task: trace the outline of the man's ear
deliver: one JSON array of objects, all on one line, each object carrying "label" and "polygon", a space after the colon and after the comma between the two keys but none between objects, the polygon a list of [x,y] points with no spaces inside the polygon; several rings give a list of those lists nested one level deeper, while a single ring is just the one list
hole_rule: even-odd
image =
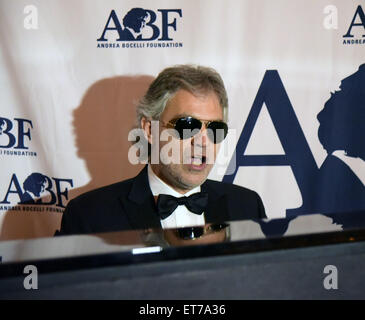
[{"label": "man's ear", "polygon": [[148,119],[144,117],[142,117],[141,122],[141,128],[143,129],[145,136],[146,140],[151,144],[152,144],[152,133],[151,120]]}]

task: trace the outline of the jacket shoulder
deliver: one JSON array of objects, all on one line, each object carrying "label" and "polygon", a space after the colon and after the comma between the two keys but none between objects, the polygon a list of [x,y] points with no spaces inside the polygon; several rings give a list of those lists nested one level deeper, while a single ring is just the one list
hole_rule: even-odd
[{"label": "jacket shoulder", "polygon": [[257,192],[254,191],[245,187],[229,183],[212,180],[206,180],[206,182],[207,186],[213,189],[217,192],[221,194],[230,194],[239,195],[239,194],[253,197],[257,197],[258,196]]},{"label": "jacket shoulder", "polygon": [[82,234],[100,232],[104,232],[123,229],[123,227],[128,225],[125,215],[122,214],[122,208],[120,204],[120,199],[127,196],[131,187],[133,182],[133,178],[124,181],[98,188],[82,194],[69,201],[69,202],[63,214],[61,222],[61,230],[55,234],[57,235],[76,234]]},{"label": "jacket shoulder", "polygon": [[229,210],[234,219],[241,219],[248,218],[257,219],[266,218],[266,215],[263,203],[260,196],[257,192],[242,186],[237,185],[229,183],[222,182],[211,180],[206,180],[206,184],[207,188],[216,192],[218,196],[225,196]]},{"label": "jacket shoulder", "polygon": [[78,203],[97,203],[101,200],[111,199],[115,199],[117,197],[125,195],[130,191],[134,178],[129,179],[109,185],[97,188],[84,193],[76,197],[69,202]]}]

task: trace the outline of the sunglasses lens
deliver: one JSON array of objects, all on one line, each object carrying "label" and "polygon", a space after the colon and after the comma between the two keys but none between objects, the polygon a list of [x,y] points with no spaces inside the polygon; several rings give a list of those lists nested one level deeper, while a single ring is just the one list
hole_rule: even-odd
[{"label": "sunglasses lens", "polygon": [[207,134],[210,140],[215,144],[220,143],[226,138],[228,131],[228,127],[226,123],[217,121],[212,121],[208,126],[208,130]]},{"label": "sunglasses lens", "polygon": [[202,122],[197,119],[190,117],[184,117],[186,118],[181,118],[176,121],[175,126],[175,130],[179,133],[180,139],[186,139],[190,138],[199,132],[202,126]]}]

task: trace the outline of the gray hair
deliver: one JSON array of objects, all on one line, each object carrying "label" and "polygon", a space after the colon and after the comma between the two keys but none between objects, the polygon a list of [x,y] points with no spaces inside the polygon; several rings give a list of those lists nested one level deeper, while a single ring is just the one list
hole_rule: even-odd
[{"label": "gray hair", "polygon": [[183,89],[195,95],[207,93],[212,91],[216,93],[223,111],[224,120],[227,121],[228,115],[228,99],[226,90],[222,78],[214,69],[202,66],[194,65],[177,65],[163,70],[152,83],[144,96],[140,101],[137,107],[137,117],[138,127],[140,127],[141,120],[143,117],[154,120],[158,120],[165,108],[167,103],[179,90]]}]

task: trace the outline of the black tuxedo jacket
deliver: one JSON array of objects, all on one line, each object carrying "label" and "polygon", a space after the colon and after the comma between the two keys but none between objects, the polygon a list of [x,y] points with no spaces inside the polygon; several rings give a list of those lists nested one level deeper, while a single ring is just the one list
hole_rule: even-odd
[{"label": "black tuxedo jacket", "polygon": [[[160,218],[157,213],[155,201],[149,186],[147,166],[134,178],[88,192],[77,197],[69,202],[62,217],[61,229],[54,235],[81,234],[151,228],[161,228]],[[201,186],[201,191],[208,192],[208,207],[204,213],[206,223],[215,223],[227,221],[247,219],[258,219],[267,217],[261,200],[257,193],[245,188],[231,184],[210,180],[206,180]]]}]

